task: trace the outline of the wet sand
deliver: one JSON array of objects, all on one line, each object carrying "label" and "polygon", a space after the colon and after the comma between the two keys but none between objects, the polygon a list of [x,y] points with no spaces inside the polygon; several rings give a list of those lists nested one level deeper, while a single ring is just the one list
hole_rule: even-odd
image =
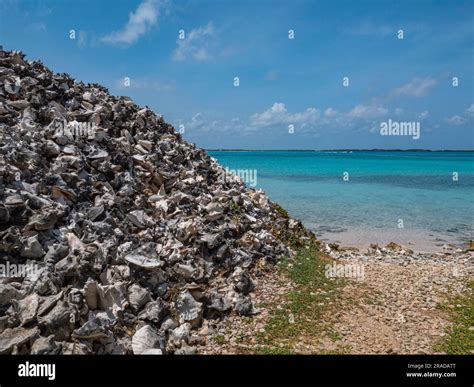
[{"label": "wet sand", "polygon": [[443,251],[443,246],[449,245],[453,245],[461,249],[465,249],[469,241],[455,236],[430,233],[422,230],[394,229],[393,230],[369,229],[355,229],[351,230],[341,229],[334,229],[331,231],[322,231],[321,229],[310,227],[319,240],[328,243],[335,243],[345,247],[355,247],[362,251],[367,250],[371,244],[377,244],[380,246],[384,246],[391,242],[393,242],[411,249],[416,252],[433,253]]}]

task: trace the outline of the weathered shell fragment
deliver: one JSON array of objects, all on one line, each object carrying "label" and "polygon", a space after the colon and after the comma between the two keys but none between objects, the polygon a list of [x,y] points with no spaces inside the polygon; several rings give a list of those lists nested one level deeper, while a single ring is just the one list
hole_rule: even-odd
[{"label": "weathered shell fragment", "polygon": [[134,354],[161,354],[165,348],[165,339],[164,334],[157,331],[150,325],[145,325],[137,331],[134,335],[132,339],[132,348]]},{"label": "weathered shell fragment", "polygon": [[151,300],[150,292],[146,289],[136,284],[132,284],[128,289],[128,298],[130,306],[135,313],[139,312],[146,303]]},{"label": "weathered shell fragment", "polygon": [[164,266],[164,262],[160,260],[157,251],[157,245],[154,243],[148,243],[141,246],[129,253],[124,256],[125,261],[133,265],[146,269],[157,269]]},{"label": "weathered shell fragment", "polygon": [[256,311],[252,302],[250,298],[248,297],[238,297],[240,298],[236,301],[235,308],[236,312],[240,315],[248,316],[256,313]]},{"label": "weathered shell fragment", "polygon": [[0,307],[11,303],[11,301],[17,299],[21,297],[21,292],[13,286],[10,284],[6,284],[0,283]]},{"label": "weathered shell fragment", "polygon": [[55,339],[59,341],[67,339],[70,335],[73,329],[75,319],[74,318],[74,311],[70,308],[66,302],[62,302],[57,304],[51,311],[47,313],[43,316],[38,318],[38,322],[41,327],[50,334],[54,334]]},{"label": "weathered shell fragment", "polygon": [[37,259],[42,257],[45,253],[38,239],[38,235],[36,235],[27,238],[22,247],[21,254],[21,256],[26,258]]},{"label": "weathered shell fragment", "polygon": [[253,290],[254,286],[249,274],[247,270],[242,270],[241,268],[237,268],[235,272],[234,273],[235,285],[235,289],[239,292],[244,294],[248,294],[249,293]]},{"label": "weathered shell fragment", "polygon": [[177,327],[171,331],[170,336],[170,343],[173,345],[177,347],[181,347],[183,344],[188,342],[191,330],[191,324],[187,323],[185,323]]},{"label": "weathered shell fragment", "polygon": [[125,256],[125,260],[131,264],[138,266],[145,269],[156,269],[161,267],[165,264],[163,262],[157,259],[149,258],[143,255],[137,254],[127,254],[129,255]]},{"label": "weathered shell fragment", "polygon": [[168,307],[167,303],[160,299],[156,301],[151,301],[147,303],[145,307],[138,316],[140,319],[152,322],[158,327],[160,322],[165,315],[167,311]]},{"label": "weathered shell fragment", "polygon": [[39,329],[36,327],[30,329],[20,328],[13,328],[15,329],[8,328],[0,334],[0,355],[12,353],[14,347],[18,347],[26,343],[30,342],[39,335]]},{"label": "weathered shell fragment", "polygon": [[85,299],[86,303],[91,310],[93,310],[97,309],[98,305],[98,295],[97,284],[96,282],[92,280],[88,280],[85,285],[84,287]]},{"label": "weathered shell fragment", "polygon": [[63,296],[63,292],[62,291],[57,294],[46,297],[43,297],[40,305],[37,312],[38,316],[42,316],[49,312]]},{"label": "weathered shell fragment", "polygon": [[43,209],[41,213],[33,215],[30,219],[25,229],[26,230],[33,229],[39,231],[43,231],[54,227],[55,223],[57,222],[58,218],[55,212],[48,212]]},{"label": "weathered shell fragment", "polygon": [[62,348],[58,343],[54,341],[54,335],[51,335],[47,337],[39,337],[32,345],[31,350],[31,354],[36,355],[56,355],[60,353]]},{"label": "weathered shell fragment", "polygon": [[201,321],[203,312],[202,303],[196,301],[188,290],[180,293],[177,299],[176,304],[176,309],[178,313],[179,318],[181,322],[189,322],[193,326],[198,326]]},{"label": "weathered shell fragment", "polygon": [[107,337],[107,330],[100,319],[92,315],[90,319],[78,329],[74,330],[72,333],[72,338],[77,339],[84,339],[93,340],[102,338]]},{"label": "weathered shell fragment", "polygon": [[25,325],[35,320],[37,313],[39,305],[40,297],[36,294],[32,294],[19,301],[13,300],[14,310],[17,312],[21,325]]},{"label": "weathered shell fragment", "polygon": [[210,302],[207,307],[208,309],[217,311],[218,312],[225,312],[229,311],[232,307],[232,302],[225,294],[221,294],[217,292],[213,292],[210,296]]}]

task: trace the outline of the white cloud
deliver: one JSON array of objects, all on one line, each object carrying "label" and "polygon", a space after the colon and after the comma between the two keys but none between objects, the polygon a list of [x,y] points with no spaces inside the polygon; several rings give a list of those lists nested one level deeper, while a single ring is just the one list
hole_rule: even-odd
[{"label": "white cloud", "polygon": [[419,114],[419,119],[422,120],[426,119],[429,115],[429,112],[427,110],[423,111],[423,112]]},{"label": "white cloud", "polygon": [[178,129],[179,125],[184,125],[185,133],[190,134],[188,133],[205,132],[209,132],[211,128],[212,124],[210,121],[205,120],[202,113],[198,112],[191,117],[191,119],[185,120],[181,119],[177,121],[176,126]]},{"label": "white cloud", "polygon": [[82,31],[82,30],[78,32],[78,36],[77,43],[79,48],[84,48],[87,46],[88,42],[88,35],[86,31]]},{"label": "white cloud", "polygon": [[357,105],[348,113],[349,117],[364,119],[372,119],[380,117],[385,115],[388,113],[388,109],[382,107],[371,105]]},{"label": "white cloud", "polygon": [[116,44],[122,44],[129,45],[135,43],[139,38],[139,37],[147,32],[158,22],[159,8],[160,2],[157,0],[144,0],[135,11],[129,14],[129,18],[127,23],[121,30],[113,32],[101,38],[101,41],[105,43]]},{"label": "white cloud", "polygon": [[230,120],[213,119],[205,116],[202,113],[198,112],[191,117],[191,119],[180,119],[175,122],[177,129],[181,123],[184,127],[186,135],[194,135],[211,132],[216,134],[220,133],[244,135],[256,130],[255,128],[251,128],[238,118],[233,118]]},{"label": "white cloud", "polygon": [[178,124],[184,124],[187,135],[208,132],[223,133],[243,136],[266,130],[276,130],[285,133],[288,125],[293,124],[298,133],[304,133],[316,136],[323,130],[329,129],[335,133],[349,130],[368,131],[378,126],[377,120],[388,114],[389,110],[383,107],[374,105],[358,105],[345,112],[329,107],[322,111],[314,106],[298,112],[290,112],[283,102],[275,102],[268,109],[252,114],[246,121],[235,118],[230,120],[214,119],[206,117],[199,113],[187,120],[179,120]]},{"label": "white cloud", "polygon": [[43,22],[36,22],[32,24],[32,27],[35,31],[40,32],[45,32],[47,29],[47,27],[45,23]]},{"label": "white cloud", "polygon": [[326,109],[324,113],[324,116],[329,118],[334,117],[336,117],[338,114],[338,112],[334,109],[330,107]]},{"label": "white cloud", "polygon": [[192,116],[190,120],[179,120],[177,126],[178,128],[181,123],[184,127],[186,135],[187,134],[205,133],[222,131],[223,127],[223,123],[217,120],[212,120],[206,119],[202,113],[198,112]]},{"label": "white cloud", "polygon": [[465,118],[458,115],[455,115],[451,117],[446,119],[446,121],[449,125],[454,126],[459,126],[464,124],[468,121]]},{"label": "white cloud", "polygon": [[413,78],[410,82],[395,89],[390,93],[390,96],[408,96],[419,97],[427,95],[429,92],[437,83],[435,79],[428,77],[424,78]]},{"label": "white cloud", "polygon": [[474,116],[474,103],[472,104],[465,110],[466,114],[470,116]]},{"label": "white cloud", "polygon": [[339,130],[351,128],[362,128],[367,126],[375,120],[384,116],[389,112],[386,108],[380,106],[370,105],[358,105],[346,112],[340,112],[331,107],[326,108],[321,115],[319,108],[310,107],[303,111],[294,113],[289,113],[284,103],[278,102],[273,104],[270,108],[260,113],[253,114],[250,118],[250,126],[255,127],[267,127],[292,124],[297,125],[302,129],[311,130],[326,128],[331,128]]},{"label": "white cloud", "polygon": [[308,108],[304,111],[295,113],[290,113],[288,112],[284,103],[277,102],[272,105],[272,107],[261,113],[255,113],[250,118],[250,122],[252,126],[263,127],[282,124],[300,124],[302,125],[315,124],[320,117],[320,113],[318,109],[312,107]]},{"label": "white cloud", "polygon": [[173,59],[177,61],[182,61],[189,57],[199,61],[204,61],[210,59],[212,56],[212,48],[214,41],[214,26],[212,22],[210,22],[205,26],[190,30],[192,31],[186,33],[184,39],[178,39],[177,42],[178,47],[173,51]]},{"label": "white cloud", "polygon": [[460,126],[470,122],[471,124],[474,118],[474,104],[473,102],[470,106],[465,109],[463,113],[455,115],[451,117],[445,119],[445,122],[452,126]]}]

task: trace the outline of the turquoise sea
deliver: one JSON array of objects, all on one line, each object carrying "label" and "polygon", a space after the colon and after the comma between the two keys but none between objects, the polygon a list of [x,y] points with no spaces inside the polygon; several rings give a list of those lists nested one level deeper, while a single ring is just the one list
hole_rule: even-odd
[{"label": "turquoise sea", "polygon": [[[275,201],[284,207],[291,216],[300,220],[317,234],[320,239],[340,243],[345,246],[365,248],[371,243],[385,244],[393,241],[420,251],[437,251],[446,243],[462,246],[473,237],[474,203],[474,152],[384,152],[375,151],[331,152],[251,151],[247,152],[213,151],[208,153],[231,170],[248,170],[256,173],[256,188],[261,188]],[[254,181],[246,180],[248,186]]]}]

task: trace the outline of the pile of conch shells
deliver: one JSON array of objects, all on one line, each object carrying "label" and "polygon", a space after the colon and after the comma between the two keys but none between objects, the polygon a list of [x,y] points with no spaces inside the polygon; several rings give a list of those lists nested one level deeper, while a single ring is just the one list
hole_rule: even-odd
[{"label": "pile of conch shells", "polygon": [[258,312],[250,297],[256,275],[266,275],[261,269],[292,253],[281,237],[291,232],[310,237],[298,222],[288,218],[261,192],[248,188],[238,179],[221,179],[226,171],[204,151],[188,143],[149,108],[140,108],[127,97],[113,97],[100,85],[78,83],[66,74],[54,74],[40,62],[26,60],[21,52],[2,51],[0,55],[0,354],[130,354],[191,353],[196,351],[190,340],[205,320],[222,319],[230,314],[251,315]]}]

